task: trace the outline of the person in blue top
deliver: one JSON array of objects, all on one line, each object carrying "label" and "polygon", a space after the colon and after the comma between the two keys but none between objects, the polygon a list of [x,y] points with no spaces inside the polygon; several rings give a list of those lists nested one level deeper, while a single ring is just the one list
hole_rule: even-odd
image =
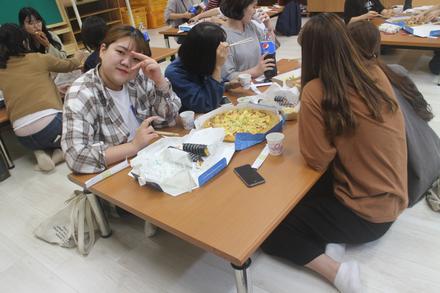
[{"label": "person in blue top", "polygon": [[180,97],[182,104],[181,111],[191,110],[198,113],[203,113],[208,112],[220,106],[224,90],[224,84],[221,78],[221,74],[222,68],[226,60],[228,52],[228,44],[225,42],[226,38],[226,33],[222,28],[215,24],[207,22],[203,22],[193,27],[189,32],[179,49],[178,54],[178,58],[166,68],[165,75],[169,80],[175,93]]}]

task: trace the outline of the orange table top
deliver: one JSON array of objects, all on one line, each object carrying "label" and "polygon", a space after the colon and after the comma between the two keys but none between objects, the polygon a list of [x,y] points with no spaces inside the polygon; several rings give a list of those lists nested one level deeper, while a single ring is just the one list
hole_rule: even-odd
[{"label": "orange table top", "polygon": [[[440,48],[440,38],[426,38],[418,37],[408,33],[401,29],[398,34],[386,34],[381,31],[381,44],[391,46],[406,47],[410,48],[421,49]],[[376,18],[371,21],[378,26],[383,23],[385,23],[383,19]]]},{"label": "orange table top", "polygon": [[[148,187],[141,187],[137,182],[127,175],[129,168],[118,173],[91,187],[90,191],[177,236],[207,251],[212,252],[237,265],[242,265],[255,251],[322,175],[307,166],[299,150],[298,143],[298,126],[296,121],[288,121],[284,127],[285,141],[285,149],[283,155],[278,157],[269,156],[258,171],[265,179],[267,183],[251,188],[246,187],[233,171],[235,167],[252,163],[265,145],[260,144],[245,150],[235,153],[229,165],[219,174],[205,185],[191,192],[177,197],[173,197]],[[280,60],[278,67],[281,72],[291,70],[299,65],[297,61]],[[81,175],[71,174],[68,178],[80,186],[93,175]],[[251,94],[242,89],[237,89],[228,95],[235,97]],[[182,129],[176,130],[182,132],[186,132]]]}]

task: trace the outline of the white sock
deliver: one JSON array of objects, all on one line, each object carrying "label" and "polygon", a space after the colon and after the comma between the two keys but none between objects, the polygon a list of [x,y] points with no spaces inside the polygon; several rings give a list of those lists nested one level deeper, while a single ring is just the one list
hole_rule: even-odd
[{"label": "white sock", "polygon": [[346,245],[341,243],[329,243],[328,245],[327,243],[325,250],[325,254],[335,260],[335,261],[342,262],[345,254]]},{"label": "white sock", "polygon": [[362,288],[360,278],[360,271],[358,263],[354,261],[350,261],[346,262],[342,262],[340,266],[336,275],[334,282],[335,287],[342,293],[358,293],[362,292]]},{"label": "white sock", "polygon": [[64,162],[64,157],[63,153],[61,149],[54,149],[52,154],[51,158],[54,164],[56,165],[60,163]]},{"label": "white sock", "polygon": [[50,171],[54,169],[55,167],[55,165],[52,160],[50,156],[43,150],[35,150],[34,153],[38,165],[37,165],[39,170],[44,171]]}]

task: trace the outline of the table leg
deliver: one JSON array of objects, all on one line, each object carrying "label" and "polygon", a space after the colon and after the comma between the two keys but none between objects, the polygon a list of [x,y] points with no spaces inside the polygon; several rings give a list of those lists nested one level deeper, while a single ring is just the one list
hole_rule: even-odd
[{"label": "table leg", "polygon": [[157,231],[157,227],[149,222],[150,221],[145,221],[144,228],[144,232],[145,236],[149,238],[149,237],[153,237],[156,233]]},{"label": "table leg", "polygon": [[249,259],[242,265],[244,266],[237,266],[233,264],[230,265],[234,268],[236,285],[237,293],[252,293],[252,284],[250,276],[249,268],[251,264],[251,259]]},{"label": "table leg", "polygon": [[101,233],[101,237],[106,238],[111,236],[112,232],[106,217],[104,213],[103,212],[101,204],[98,198],[93,193],[86,191],[83,192],[86,194],[96,219],[99,228]]},{"label": "table leg", "polygon": [[8,169],[11,169],[15,167],[15,166],[9,154],[2,138],[0,134],[0,152],[3,153],[4,157],[6,160],[7,166],[8,164]]},{"label": "table leg", "polygon": [[169,48],[170,48],[170,44],[169,37],[164,35],[164,39],[166,47]]}]

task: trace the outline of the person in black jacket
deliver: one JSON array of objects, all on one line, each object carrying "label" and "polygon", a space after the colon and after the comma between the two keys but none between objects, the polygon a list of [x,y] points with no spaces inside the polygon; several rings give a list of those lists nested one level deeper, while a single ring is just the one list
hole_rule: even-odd
[{"label": "person in black jacket", "polygon": [[385,8],[379,0],[346,0],[344,7],[344,19],[346,23],[353,22],[361,20],[368,20],[377,16],[380,14],[386,16],[390,16],[392,12],[391,10]]},{"label": "person in black jacket", "polygon": [[99,50],[102,42],[105,37],[107,30],[107,25],[104,19],[96,16],[89,16],[83,23],[81,30],[81,37],[85,46],[88,50],[92,52],[88,57],[84,63],[83,72],[86,72],[91,69],[95,68],[99,62]]}]

